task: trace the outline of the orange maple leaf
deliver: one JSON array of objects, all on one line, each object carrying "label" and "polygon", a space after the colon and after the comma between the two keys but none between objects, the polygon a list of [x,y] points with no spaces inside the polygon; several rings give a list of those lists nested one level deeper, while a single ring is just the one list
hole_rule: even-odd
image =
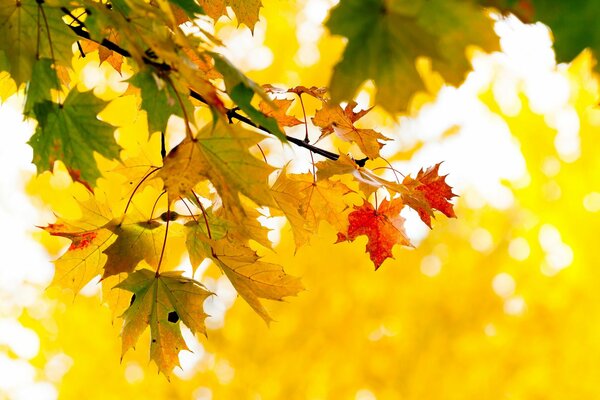
[{"label": "orange maple leaf", "polygon": [[410,207],[417,211],[422,221],[431,228],[431,217],[434,217],[433,210],[438,210],[448,217],[455,218],[456,216],[453,209],[453,204],[448,201],[456,196],[452,191],[452,189],[445,181],[446,176],[440,176],[438,172],[441,162],[434,166],[427,169],[428,170],[421,169],[414,180],[411,176],[406,176],[403,182],[409,192],[401,194],[403,201]]},{"label": "orange maple leaf", "polygon": [[363,206],[354,206],[355,210],[349,214],[348,219],[349,224],[347,232],[339,232],[337,243],[344,241],[354,241],[359,235],[366,235],[368,238],[366,249],[377,270],[387,258],[393,258],[392,251],[393,246],[397,244],[413,247],[404,230],[404,225],[405,219],[399,215],[404,205],[401,198],[397,198],[390,201],[383,200],[377,210],[365,199]]},{"label": "orange maple leaf", "polygon": [[350,102],[343,110],[339,105],[329,106],[325,105],[322,109],[318,110],[312,120],[315,125],[321,128],[321,138],[325,137],[333,132],[343,140],[349,142],[355,142],[367,157],[374,159],[379,156],[379,151],[383,145],[379,140],[389,140],[377,131],[370,129],[363,129],[355,127],[354,123],[368,113],[372,109],[361,110],[357,112],[353,111],[357,104],[356,102]]},{"label": "orange maple leaf", "polygon": [[260,111],[264,113],[266,116],[275,118],[277,122],[281,128],[286,127],[290,127],[298,125],[304,123],[298,119],[294,116],[286,114],[289,108],[293,102],[293,100],[281,99],[272,100],[276,108],[263,101],[260,102],[259,107]]},{"label": "orange maple leaf", "polygon": [[[121,73],[122,69],[122,65],[124,60],[122,55],[119,54],[102,46],[97,43],[90,40],[82,40],[80,41],[83,54],[92,53],[90,52],[98,51],[100,64],[107,62],[118,72]],[[111,29],[108,34],[107,39],[114,42],[118,43],[118,34]]]}]

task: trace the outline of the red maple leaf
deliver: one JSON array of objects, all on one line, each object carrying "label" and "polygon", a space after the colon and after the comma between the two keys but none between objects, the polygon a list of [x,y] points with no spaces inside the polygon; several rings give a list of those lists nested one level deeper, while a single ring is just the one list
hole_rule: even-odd
[{"label": "red maple leaf", "polygon": [[384,261],[388,258],[393,258],[392,251],[393,246],[397,244],[408,246],[412,246],[404,230],[404,225],[405,219],[399,215],[404,205],[402,198],[397,198],[390,201],[384,200],[380,205],[377,210],[366,200],[362,206],[354,206],[355,210],[349,214],[348,219],[349,225],[347,233],[339,232],[337,242],[348,240],[353,242],[359,235],[366,235],[368,238],[366,249],[377,270]]},{"label": "red maple leaf", "polygon": [[425,223],[431,228],[431,217],[434,217],[433,210],[438,210],[448,217],[452,218],[456,217],[453,208],[453,204],[448,201],[456,196],[452,191],[452,189],[445,181],[446,176],[440,176],[438,173],[440,162],[434,166],[427,169],[428,170],[421,169],[414,180],[411,176],[406,176],[403,183],[408,189],[407,193],[402,194],[403,201],[410,207],[417,211],[421,219]]}]

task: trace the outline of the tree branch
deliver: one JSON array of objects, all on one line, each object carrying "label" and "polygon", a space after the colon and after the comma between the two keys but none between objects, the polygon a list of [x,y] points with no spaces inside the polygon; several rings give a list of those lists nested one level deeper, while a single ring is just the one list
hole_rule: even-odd
[{"label": "tree branch", "polygon": [[[69,16],[80,25],[75,26],[67,25],[71,30],[80,37],[93,41],[106,48],[124,57],[128,58],[132,57],[131,53],[108,39],[104,38],[99,42],[91,37],[88,31],[84,29],[84,24],[80,20],[73,16],[71,12],[63,6],[61,9],[65,15]],[[314,153],[335,161],[339,159],[339,155],[335,153],[325,150],[296,138],[286,135],[286,139],[291,143],[304,148]],[[234,119],[261,130],[272,135],[275,135],[270,130],[260,125],[256,124],[247,117],[238,113],[236,109],[227,109],[226,115],[230,121]],[[163,70],[167,70],[171,68],[166,64],[153,61],[144,57],[144,62],[151,65],[156,66]],[[210,105],[200,94],[190,89],[190,96],[195,99],[205,104]],[[360,167],[364,166],[368,158],[354,160]]]}]

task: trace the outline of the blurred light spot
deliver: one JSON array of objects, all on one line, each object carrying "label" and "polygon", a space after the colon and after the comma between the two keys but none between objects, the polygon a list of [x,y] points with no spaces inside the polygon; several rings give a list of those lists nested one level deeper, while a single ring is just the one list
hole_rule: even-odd
[{"label": "blurred light spot", "polygon": [[555,275],[563,269],[569,266],[573,262],[574,254],[570,246],[563,243],[560,244],[552,248],[546,255],[545,260],[542,264],[542,272],[544,275],[551,276]]},{"label": "blurred light spot", "polygon": [[583,201],[583,205],[586,210],[586,211],[595,213],[596,212],[600,211],[600,193],[596,192],[591,192],[584,197]]},{"label": "blurred light spot", "polygon": [[500,273],[493,278],[492,285],[494,292],[499,296],[503,298],[507,298],[513,294],[515,290],[516,284],[513,278],[510,274],[506,273]]},{"label": "blurred light spot", "polygon": [[125,377],[128,383],[132,384],[137,383],[143,381],[144,377],[144,371],[142,367],[138,363],[134,362],[130,362],[126,365],[124,373]]},{"label": "blurred light spot", "polygon": [[216,294],[207,298],[204,303],[204,310],[210,316],[205,319],[206,328],[214,330],[223,327],[226,310],[232,306],[237,296],[237,293],[231,283],[226,276],[222,276],[215,280],[207,277],[203,283],[207,288],[207,289]]},{"label": "blurred light spot", "polygon": [[369,334],[368,339],[371,341],[376,341],[380,340],[385,337],[391,337],[396,335],[397,334],[386,327],[386,326],[382,324],[378,328],[374,330]]},{"label": "blurred light spot", "polygon": [[248,68],[252,70],[261,70],[266,68],[272,64],[274,56],[272,52],[268,47],[262,46],[256,49],[250,56],[248,60]]},{"label": "blurred light spot", "polygon": [[421,273],[425,275],[431,277],[438,275],[441,270],[442,263],[439,257],[435,255],[427,255],[422,259],[420,267]]},{"label": "blurred light spot", "polygon": [[542,247],[546,252],[551,251],[555,247],[562,243],[561,236],[559,230],[554,226],[550,224],[545,224],[540,228],[538,237],[540,243]]},{"label": "blurred light spot", "polygon": [[3,354],[0,353],[0,393],[9,393],[18,388],[30,385],[34,382],[35,374],[35,368],[26,361],[18,359],[12,359]]},{"label": "blurred light spot", "polygon": [[85,86],[89,89],[95,88],[95,87],[105,83],[104,76],[98,66],[93,63],[87,63],[81,71],[82,79]]},{"label": "blurred light spot", "polygon": [[254,33],[247,29],[237,29],[231,26],[227,26],[221,29],[218,34],[224,44],[224,47],[219,47],[219,51],[223,53],[234,65],[243,71],[266,69],[273,62],[273,54],[271,50],[264,45],[267,22],[263,18],[254,26]]},{"label": "blurred light spot", "polygon": [[355,400],[376,400],[377,398],[373,392],[367,389],[361,389],[357,391],[355,396]]},{"label": "blurred light spot", "polygon": [[543,185],[542,190],[544,196],[547,201],[555,201],[559,199],[560,199],[562,192],[560,187],[556,181],[551,181]]},{"label": "blurred light spot", "polygon": [[480,252],[485,252],[489,251],[492,247],[493,243],[493,239],[491,234],[486,229],[478,228],[473,231],[470,238],[470,241],[472,248]]},{"label": "blurred light spot", "polygon": [[332,2],[330,1],[313,0],[309,0],[306,4],[303,13],[308,21],[316,25],[320,25],[324,20],[327,16],[328,12]]},{"label": "blurred light spot", "polygon": [[218,380],[222,384],[227,384],[231,382],[234,378],[235,372],[234,368],[230,365],[228,361],[224,360],[220,360],[215,363],[214,370]]},{"label": "blurred light spot", "polygon": [[299,24],[297,28],[296,33],[297,38],[299,43],[316,43],[320,38],[323,32],[323,28],[320,26],[315,26],[314,24],[305,21],[304,23]]},{"label": "blurred light spot", "polygon": [[407,207],[402,209],[400,215],[405,219],[404,226],[406,234],[407,234],[414,246],[418,247],[422,240],[423,240],[429,235],[430,231],[429,227],[423,223],[417,212],[411,208]]},{"label": "blurred light spot", "polygon": [[[368,109],[370,107],[371,97],[371,96],[367,90],[361,90],[355,98],[355,100],[359,109],[364,110]],[[372,81],[368,81],[367,85],[368,84],[372,86]]]},{"label": "blurred light spot", "polygon": [[212,391],[210,388],[206,387],[198,387],[192,394],[192,399],[195,400],[212,400],[213,396],[212,395]]},{"label": "blurred light spot", "polygon": [[72,367],[73,363],[72,358],[63,353],[59,353],[51,357],[46,363],[44,367],[44,372],[47,379],[53,382],[59,382],[67,371]]},{"label": "blurred light spot", "polygon": [[554,144],[560,158],[566,162],[572,162],[578,159],[580,155],[580,143],[579,130],[580,126],[579,117],[576,110],[573,107],[550,115],[546,119],[547,123],[558,130],[554,140]]},{"label": "blurred light spot", "polygon": [[520,296],[515,296],[508,299],[504,301],[504,311],[507,315],[511,315],[516,316],[521,315],[525,312],[526,308],[526,304],[524,299]]},{"label": "blurred light spot", "polygon": [[484,333],[488,336],[495,336],[497,333],[497,331],[494,325],[495,324],[489,323],[484,328]]},{"label": "blurred light spot", "polygon": [[80,294],[87,297],[92,297],[97,295],[101,292],[101,288],[100,281],[101,277],[102,276],[98,275],[95,277],[82,288],[79,293]]},{"label": "blurred light spot", "polygon": [[508,252],[510,256],[514,259],[518,261],[523,261],[529,257],[530,253],[530,247],[528,242],[525,238],[519,237],[514,239],[509,243]]},{"label": "blurred light spot", "polygon": [[58,393],[55,387],[51,384],[47,382],[35,382],[25,387],[21,387],[15,390],[11,395],[10,400],[54,400],[58,398]]},{"label": "blurred light spot", "polygon": [[560,171],[561,165],[560,161],[555,157],[553,156],[549,156],[544,159],[544,160],[542,164],[542,171],[545,175],[549,177],[553,177],[557,175]]},{"label": "blurred light spot", "polygon": [[2,319],[0,322],[0,345],[6,345],[20,358],[29,360],[37,355],[39,351],[40,343],[38,335],[32,330],[24,327],[17,321],[9,319]]},{"label": "blurred light spot", "polygon": [[181,379],[191,379],[196,374],[198,366],[206,353],[203,345],[198,340],[188,327],[181,325],[182,335],[189,350],[183,350],[179,352],[180,367],[174,369],[174,373]]},{"label": "blurred light spot", "polygon": [[311,66],[318,62],[319,58],[320,58],[320,54],[319,50],[316,45],[308,44],[303,44],[298,50],[295,57],[295,60],[300,66],[307,67]]},{"label": "blurred light spot", "polygon": [[513,77],[508,78],[505,74],[499,74],[498,78],[495,79],[492,84],[492,91],[494,98],[498,104],[503,114],[507,116],[516,116],[521,110],[521,101],[516,87],[516,83]]},{"label": "blurred light spot", "polygon": [[570,93],[569,83],[567,78],[555,72],[549,72],[529,76],[525,83],[525,92],[530,101],[531,110],[539,114],[556,112],[568,102]]}]

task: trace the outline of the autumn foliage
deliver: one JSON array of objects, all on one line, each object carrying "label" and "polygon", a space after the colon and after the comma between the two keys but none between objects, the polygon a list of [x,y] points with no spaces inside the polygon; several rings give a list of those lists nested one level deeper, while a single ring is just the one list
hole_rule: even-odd
[{"label": "autumn foliage", "polygon": [[[68,238],[56,259],[52,286],[76,294],[99,277],[103,302],[109,306],[121,334],[121,359],[129,356],[148,327],[150,358],[168,379],[180,362],[179,352],[190,349],[184,334],[207,336],[205,302],[216,295],[200,277],[207,264],[216,267],[250,308],[268,324],[275,319],[266,300],[283,301],[302,292],[308,286],[281,266],[304,248],[364,248],[363,260],[369,259],[377,273],[407,265],[416,246],[405,228],[410,215],[436,233],[435,218],[455,218],[456,191],[447,182],[442,159],[431,160],[415,170],[404,170],[394,162],[410,160],[413,154],[395,146],[395,133],[378,125],[415,110],[414,97],[429,91],[430,101],[442,82],[459,86],[471,69],[469,55],[473,50],[491,52],[501,49],[490,12],[515,14],[533,20],[547,12],[541,2],[433,0],[427,2],[342,0],[329,11],[325,26],[331,34],[345,38],[326,81],[253,80],[228,59],[228,49],[215,26],[230,16],[239,29],[255,31],[262,7],[261,1],[177,0],[115,0],[110,2],[89,0],[5,1],[0,11],[0,67],[24,96],[23,115],[37,123],[30,142],[41,188],[43,177],[63,174],[69,183],[63,193],[65,203],[50,199],[57,218],[41,227],[46,237]],[[98,94],[86,87],[80,75],[90,60],[118,75],[121,89]],[[279,259],[273,256],[274,239],[264,220],[280,217],[290,229],[293,246],[285,246]],[[457,232],[442,219],[443,233],[433,237],[440,243]],[[370,105],[358,100],[360,92],[372,94]],[[330,259],[322,258],[313,267],[325,270]],[[181,271],[182,258],[192,267],[188,274]],[[289,305],[281,312],[295,313]],[[343,275],[355,273],[349,266]]]}]

